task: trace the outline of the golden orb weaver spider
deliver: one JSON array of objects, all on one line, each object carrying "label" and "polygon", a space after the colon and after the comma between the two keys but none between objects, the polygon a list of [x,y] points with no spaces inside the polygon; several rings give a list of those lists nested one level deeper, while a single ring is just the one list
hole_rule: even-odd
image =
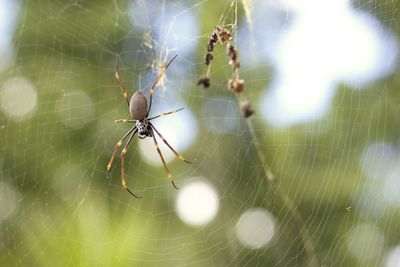
[{"label": "golden orb weaver spider", "polygon": [[172,62],[177,56],[176,54],[166,65],[165,63],[152,85],[150,90],[149,105],[147,103],[147,99],[143,92],[137,91],[133,94],[129,102],[127,91],[119,75],[117,63],[115,76],[122,91],[122,94],[127,103],[132,119],[123,119],[115,120],[116,123],[134,123],[135,125],[119,140],[115,146],[113,154],[107,166],[107,173],[111,171],[112,164],[116,155],[126,138],[128,138],[128,140],[123,148],[121,152],[121,177],[122,187],[128,191],[132,195],[137,198],[141,198],[134,194],[127,186],[125,175],[125,158],[128,147],[136,133],[138,134],[139,138],[143,139],[147,137],[153,138],[154,144],[162,162],[168,177],[168,179],[177,190],[178,188],[174,182],[171,174],[164,158],[160,150],[155,134],[162,140],[175,155],[179,159],[187,163],[194,163],[187,160],[172,147],[150,121],[159,117],[175,113],[184,109],[183,108],[176,110],[160,114],[150,118],[148,117],[152,106],[152,98],[157,84],[163,76]]}]

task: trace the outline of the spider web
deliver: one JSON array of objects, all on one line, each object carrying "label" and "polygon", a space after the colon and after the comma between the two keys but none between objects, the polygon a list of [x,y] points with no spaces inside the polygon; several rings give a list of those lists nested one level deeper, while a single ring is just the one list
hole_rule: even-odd
[{"label": "spider web", "polygon": [[[398,228],[400,218],[399,122],[397,114],[399,110],[398,76],[396,72],[399,3],[391,1],[337,1],[338,5],[308,0],[302,6],[295,1],[115,1],[35,1],[13,2],[4,0],[0,4],[14,11],[1,34],[11,36],[0,44],[0,52],[5,63],[1,63],[0,168],[0,266],[157,266],[400,266],[400,239]],[[179,55],[156,88],[152,111],[154,115],[183,107],[183,111],[157,119],[155,125],[177,150],[197,163],[190,165],[177,161],[160,140],[160,145],[180,190],[176,191],[168,181],[151,139],[134,139],[128,150],[126,163],[127,185],[144,198],[135,200],[120,187],[120,157],[115,160],[111,174],[107,177],[106,166],[115,145],[131,125],[113,123],[117,119],[129,119],[129,113],[114,75],[117,59],[121,76],[130,96],[137,89],[148,95],[150,86],[165,62],[175,55]],[[245,91],[239,98],[225,89],[232,72],[223,45],[216,46],[210,72],[211,87],[204,90],[195,83],[206,71],[203,60],[209,35],[218,23],[232,31],[241,64],[240,74],[247,84]],[[367,34],[369,43],[354,42],[357,35],[334,35],[345,20],[330,21],[346,9],[357,16],[357,33],[367,29],[380,29],[379,35]],[[191,185],[204,185],[208,193],[216,192],[216,204],[209,200],[210,195],[198,193],[203,201],[189,214],[177,204],[185,191]],[[249,99],[256,112],[250,120],[243,119],[237,99]],[[289,76],[309,69],[308,76],[294,76],[295,90],[284,91]],[[305,35],[313,25],[321,25],[322,32]],[[331,43],[344,53],[334,55]],[[382,50],[372,45],[377,40],[386,48]],[[286,66],[284,55],[292,56]],[[197,218],[205,223],[189,223]],[[373,51],[382,56],[368,57]],[[214,208],[215,214],[207,213]]]}]

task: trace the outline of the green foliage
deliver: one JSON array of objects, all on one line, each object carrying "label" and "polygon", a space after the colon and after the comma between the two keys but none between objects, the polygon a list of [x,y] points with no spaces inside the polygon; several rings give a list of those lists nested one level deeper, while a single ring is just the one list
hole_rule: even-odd
[{"label": "green foliage", "polygon": [[[176,216],[174,202],[177,193],[168,183],[162,168],[148,166],[139,156],[136,140],[129,152],[127,168],[128,180],[145,198],[137,201],[121,189],[118,163],[108,179],[105,168],[115,143],[126,128],[112,121],[128,115],[114,76],[115,59],[128,39],[138,43],[137,49],[141,50],[142,32],[130,25],[127,16],[127,3],[120,1],[24,1],[15,35],[17,55],[15,65],[1,77],[1,82],[12,76],[25,76],[36,86],[38,95],[38,106],[33,117],[23,122],[12,121],[0,113],[0,155],[4,160],[0,178],[14,186],[21,194],[18,214],[0,224],[6,242],[0,249],[0,266],[7,266],[234,266],[303,266],[309,261],[300,232],[308,228],[312,240],[316,245],[315,252],[323,264],[330,266],[354,266],[358,263],[347,253],[346,236],[356,224],[363,221],[352,209],[346,210],[351,204],[353,194],[361,185],[365,178],[359,167],[359,156],[366,143],[384,140],[398,144],[399,128],[399,74],[385,81],[377,82],[365,91],[351,91],[343,87],[336,96],[334,106],[328,116],[317,122],[284,130],[271,129],[257,115],[253,121],[265,159],[258,157],[245,119],[239,119],[239,128],[235,134],[212,134],[201,125],[197,140],[186,154],[197,155],[198,164],[187,167],[175,161],[169,165],[182,185],[189,176],[200,175],[208,177],[222,193],[219,213],[216,219],[204,228],[192,228],[182,223]],[[201,108],[205,96],[230,95],[224,87],[229,72],[221,59],[225,52],[217,47],[212,76],[215,87],[204,92],[195,86],[196,79],[205,69],[200,62],[205,50],[206,36],[213,28],[224,7],[224,1],[208,1],[198,8],[203,38],[199,39],[198,62],[194,62],[197,73],[185,78],[191,81],[183,94],[201,123]],[[259,250],[246,250],[235,240],[234,229],[239,216],[246,208],[265,207],[275,215],[280,225],[274,241],[269,247]],[[57,111],[64,96],[74,89],[82,90],[91,97],[95,105],[95,113],[83,128],[75,129],[65,126],[61,121]],[[55,194],[53,185],[58,168],[64,164],[80,164],[82,171],[75,193],[66,200]],[[264,74],[272,71],[264,67],[240,74],[251,89],[248,95],[252,103],[257,103],[261,91],[270,81]],[[270,184],[263,173],[261,160],[265,160],[278,178],[279,189],[285,191],[298,209],[304,223],[299,225],[275,189],[275,184]],[[399,238],[397,223],[400,219],[399,210],[385,210],[385,216],[377,222],[389,237],[387,247],[397,245]],[[130,88],[140,74],[139,63],[125,62],[121,74]],[[395,20],[387,25],[397,31],[399,23]],[[141,62],[144,69],[151,62]]]}]

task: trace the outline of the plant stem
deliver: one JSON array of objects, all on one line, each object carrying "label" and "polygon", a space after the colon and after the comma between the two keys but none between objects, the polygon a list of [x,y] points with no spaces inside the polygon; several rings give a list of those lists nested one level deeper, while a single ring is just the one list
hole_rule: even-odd
[{"label": "plant stem", "polygon": [[[275,191],[287,209],[290,213],[294,223],[298,226],[305,252],[308,262],[307,266],[321,266],[320,261],[315,250],[315,245],[313,241],[302,217],[300,213],[295,205],[289,196],[279,185],[277,178],[272,171],[265,161],[265,156],[260,146],[260,143],[253,124],[251,118],[247,118],[246,120],[250,133],[252,137],[252,143],[256,150],[257,155],[263,167],[264,174],[267,181]],[[238,103],[240,107],[240,96],[236,94]]]}]

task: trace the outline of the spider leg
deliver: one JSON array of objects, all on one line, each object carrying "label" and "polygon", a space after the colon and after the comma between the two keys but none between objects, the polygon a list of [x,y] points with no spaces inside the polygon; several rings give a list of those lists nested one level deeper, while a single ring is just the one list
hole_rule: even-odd
[{"label": "spider leg", "polygon": [[164,113],[161,114],[150,118],[147,120],[152,120],[162,116],[173,114],[180,111],[184,109],[185,108],[180,108],[180,109]]},{"label": "spider leg", "polygon": [[134,136],[137,132],[137,128],[131,135],[128,140],[121,152],[121,180],[123,188],[127,190],[131,195],[137,198],[141,198],[141,197],[134,194],[127,186],[126,180],[125,177],[125,157],[127,150],[128,147],[132,140]]},{"label": "spider leg", "polygon": [[120,87],[122,91],[122,94],[128,105],[128,108],[130,104],[129,103],[128,95],[125,87],[121,79],[120,80],[119,71],[118,64],[118,60],[116,60],[116,67],[115,76],[118,81]]},{"label": "spider leg", "polygon": [[136,129],[136,126],[131,129],[119,140],[115,146],[113,154],[108,164],[107,165],[107,173],[108,175],[111,169],[112,165],[112,164],[116,154],[118,151],[123,142],[128,136],[130,134]]},{"label": "spider leg", "polygon": [[154,142],[154,144],[159,155],[161,159],[166,172],[168,177],[168,180],[171,182],[175,189],[179,189],[178,188],[175,184],[173,180],[173,178],[170,172],[163,156],[158,145],[156,138],[153,131],[152,127],[150,127],[150,131],[151,131]]},{"label": "spider leg", "polygon": [[114,121],[116,123],[121,123],[132,122],[133,123],[137,121],[135,120],[123,119],[119,119]]},{"label": "spider leg", "polygon": [[186,159],[173,148],[166,140],[158,130],[150,123],[149,124],[152,128],[162,140],[170,149],[175,155],[178,159],[190,164],[191,164],[195,163]]},{"label": "spider leg", "polygon": [[149,108],[148,109],[148,110],[146,118],[149,114],[151,109],[152,103],[152,97],[154,93],[155,87],[160,80],[163,76],[167,70],[169,66],[177,56],[176,54],[168,63],[164,65],[162,69],[154,81],[151,87],[150,92]]}]

